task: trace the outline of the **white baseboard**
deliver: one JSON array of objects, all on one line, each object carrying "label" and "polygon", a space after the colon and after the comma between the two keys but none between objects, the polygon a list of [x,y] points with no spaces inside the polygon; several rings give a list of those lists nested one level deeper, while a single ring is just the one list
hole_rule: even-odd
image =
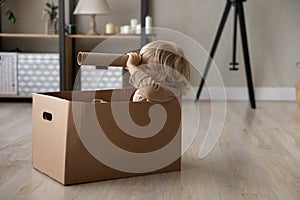
[{"label": "white baseboard", "polygon": [[[257,87],[259,88],[255,88],[255,96],[256,100],[275,101],[295,101],[296,99],[296,92],[295,88],[289,87],[276,88],[270,87]],[[248,100],[248,88],[236,87],[227,87],[225,88],[226,94],[226,99],[229,100]],[[210,88],[211,93],[213,93],[213,99],[216,100],[220,100],[224,99],[224,88],[220,88],[216,87],[214,88]],[[209,100],[211,99],[211,95],[209,95],[208,89],[204,88],[201,94],[200,99],[201,100]]]}]

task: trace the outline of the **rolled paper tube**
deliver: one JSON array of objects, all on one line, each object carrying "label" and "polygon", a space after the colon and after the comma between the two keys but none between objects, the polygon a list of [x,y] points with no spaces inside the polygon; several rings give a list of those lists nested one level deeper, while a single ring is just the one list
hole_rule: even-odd
[{"label": "rolled paper tube", "polygon": [[77,56],[77,63],[80,65],[85,65],[104,66],[112,66],[125,67],[128,57],[128,55],[120,54],[100,53],[84,52],[79,52]]}]

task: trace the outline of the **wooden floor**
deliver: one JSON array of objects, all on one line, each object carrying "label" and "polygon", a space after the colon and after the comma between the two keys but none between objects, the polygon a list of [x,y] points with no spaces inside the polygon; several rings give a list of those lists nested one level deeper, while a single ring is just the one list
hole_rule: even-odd
[{"label": "wooden floor", "polygon": [[[60,199],[117,199],[149,199],[153,200],[164,199],[179,199],[230,200],[243,199],[252,200],[256,199],[285,200],[300,199],[300,108],[295,102],[258,102],[258,108],[254,110],[249,109],[248,102],[228,102],[227,114],[224,128],[220,140],[209,156],[202,160],[198,158],[199,146],[196,141],[184,155],[182,161],[182,171],[178,172],[92,183],[69,186],[63,186],[46,176],[33,169],[31,163],[31,103],[0,103],[0,199],[49,199],[53,200]],[[209,102],[199,102],[203,108],[209,107]]]}]

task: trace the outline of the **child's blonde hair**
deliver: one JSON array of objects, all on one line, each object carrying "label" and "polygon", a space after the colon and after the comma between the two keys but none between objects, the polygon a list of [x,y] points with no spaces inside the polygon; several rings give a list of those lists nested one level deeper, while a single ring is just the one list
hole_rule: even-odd
[{"label": "child's blonde hair", "polygon": [[187,87],[187,83],[190,79],[190,69],[188,61],[184,57],[184,53],[182,49],[176,44],[172,42],[159,40],[157,41],[151,42],[145,45],[140,51],[142,58],[146,60],[153,59],[154,63],[163,66],[159,68],[159,72],[158,81],[163,81],[167,83],[172,84],[177,87],[183,92],[184,92]]}]

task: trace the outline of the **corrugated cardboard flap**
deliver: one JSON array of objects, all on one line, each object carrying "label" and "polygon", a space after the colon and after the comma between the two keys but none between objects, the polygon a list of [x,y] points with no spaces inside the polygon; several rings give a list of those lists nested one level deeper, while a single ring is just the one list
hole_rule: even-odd
[{"label": "corrugated cardboard flap", "polygon": [[50,176],[62,183],[64,182],[65,176],[65,171],[66,137],[67,130],[68,124],[68,117],[70,102],[56,97],[48,96],[40,94],[33,94],[32,123],[32,161],[33,167]]}]

